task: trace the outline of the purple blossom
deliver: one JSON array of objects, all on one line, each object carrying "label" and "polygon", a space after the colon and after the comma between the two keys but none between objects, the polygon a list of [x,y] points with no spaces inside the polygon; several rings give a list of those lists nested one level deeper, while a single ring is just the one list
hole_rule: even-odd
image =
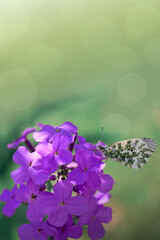
[{"label": "purple blossom", "polygon": [[68,237],[76,239],[80,238],[82,234],[82,228],[79,226],[77,226],[73,224],[73,220],[71,215],[68,215],[68,218],[66,222],[62,227],[58,228],[57,227],[57,232],[55,236],[55,240],[67,240],[68,238]]},{"label": "purple blossom", "polygon": [[89,208],[87,213],[80,217],[78,224],[80,226],[84,225],[88,225],[88,234],[91,239],[95,240],[100,239],[105,235],[105,231],[103,227],[102,223],[109,223],[112,219],[112,209],[109,207],[105,207],[101,205],[98,205],[95,198],[93,197],[92,196],[89,200],[89,205],[88,203]]},{"label": "purple blossom", "polygon": [[[35,128],[25,130],[20,138],[7,146],[10,148],[16,148],[20,142],[25,141],[27,148],[22,146],[18,148],[13,157],[13,161],[21,166],[10,174],[15,184],[20,185],[19,188],[15,185],[11,191],[5,189],[0,196],[0,201],[6,202],[2,212],[8,217],[12,216],[21,203],[27,203],[28,207],[26,213],[27,218],[30,222],[19,227],[18,232],[20,240],[45,240],[49,239],[62,240],[66,240],[72,238],[76,239],[82,237],[82,225],[88,225],[88,234],[91,239],[96,240],[102,238],[105,233],[102,223],[109,223],[112,218],[112,208],[103,206],[110,201],[111,196],[109,193],[113,187],[114,181],[110,175],[104,174],[103,169],[105,166],[103,155],[99,147],[99,143],[95,145],[88,143],[84,137],[78,135],[78,128],[70,122],[65,122],[62,125],[55,127],[49,125],[37,124],[41,130],[35,132]],[[28,134],[34,132],[34,139],[38,142],[35,147],[26,138]]]},{"label": "purple blossom", "polygon": [[84,142],[81,144],[82,143],[78,144],[75,144],[75,149],[78,150],[82,150],[80,149],[85,150],[85,149],[92,152],[94,156],[95,158],[96,156],[97,160],[101,160],[103,159],[103,155],[102,152],[97,149],[97,145],[98,144],[94,145],[90,143]]},{"label": "purple blossom", "polygon": [[115,183],[113,178],[109,175],[107,174],[103,174],[103,172],[100,173],[101,184],[99,188],[98,189],[100,192],[105,193],[111,191],[113,187],[114,182]]},{"label": "purple blossom", "polygon": [[16,140],[11,143],[10,143],[6,146],[9,148],[13,148],[14,149],[18,147],[18,146],[21,142],[25,142],[26,140],[26,138],[28,135],[29,134],[36,131],[36,130],[35,126],[34,128],[29,128],[25,129],[20,137]]},{"label": "purple blossom", "polygon": [[41,190],[41,186],[37,185],[36,186],[32,180],[29,180],[27,183],[27,185],[24,184],[20,186],[21,187],[17,190],[16,197],[19,201],[24,202],[28,202],[28,204],[27,217],[30,222],[40,222],[44,219],[43,218],[39,213],[37,207],[37,202],[40,197],[40,196],[50,194],[47,192],[42,192]]},{"label": "purple blossom", "polygon": [[55,193],[49,196],[44,196],[39,199],[37,204],[40,212],[42,216],[48,215],[48,219],[49,223],[57,227],[59,227],[63,226],[66,222],[69,214],[77,216],[81,216],[87,212],[88,206],[86,199],[84,197],[78,196],[72,197],[72,195],[73,185],[67,180],[63,181],[61,181],[56,183],[53,188]]},{"label": "purple blossom", "polygon": [[71,135],[74,134],[77,132],[78,128],[70,122],[66,122],[61,125],[56,127],[54,127],[49,125],[45,125],[40,131],[34,133],[33,135],[34,139],[38,142],[45,141],[51,142],[55,134],[59,133],[68,137],[71,144],[75,138]]},{"label": "purple blossom", "polygon": [[20,167],[11,173],[11,176],[13,180],[16,184],[22,184],[26,182],[31,178],[34,182],[36,184],[41,185],[39,184],[44,184],[49,178],[49,174],[45,171],[41,169],[41,165],[42,157],[36,152],[30,153],[25,147],[21,146],[22,147],[19,147],[13,156],[13,161],[17,164],[21,165]]},{"label": "purple blossom", "polygon": [[106,193],[112,190],[114,182],[113,178],[109,175],[107,174],[103,174],[103,171],[97,173],[93,173],[95,172],[90,173],[90,177],[87,180],[83,185],[77,186],[77,188],[81,194],[82,194],[87,197],[89,197],[95,193],[97,191],[104,193]]},{"label": "purple blossom", "polygon": [[79,144],[82,144],[87,143],[86,139],[82,136],[77,135],[77,137]]},{"label": "purple blossom", "polygon": [[[85,183],[87,179],[90,181],[92,181],[92,174],[90,173],[100,172],[104,167],[105,165],[106,164],[97,162],[97,161],[94,157],[90,151],[86,150],[80,150],[76,152],[75,161],[78,165],[78,167],[74,169],[74,170],[70,172],[68,176],[68,180],[73,184],[80,185]],[[95,176],[97,175],[95,174],[94,174]]]},{"label": "purple blossom", "polygon": [[15,196],[17,190],[17,186],[15,185],[10,192],[8,189],[4,189],[1,195],[0,196],[0,201],[5,202],[6,202],[5,206],[3,207],[2,212],[5,216],[10,217],[15,213],[15,209],[19,207],[21,203],[21,202],[16,199]]},{"label": "purple blossom", "polygon": [[106,193],[98,192],[94,195],[97,201],[98,206],[99,205],[102,205],[109,202],[111,197],[112,196],[108,193]]},{"label": "purple blossom", "polygon": [[20,240],[33,240],[31,239],[38,240],[47,240],[48,238],[48,236],[55,236],[55,235],[57,232],[56,228],[52,227],[53,226],[48,225],[47,221],[43,222],[37,223],[24,224],[19,227],[18,232],[18,233]]},{"label": "purple blossom", "polygon": [[37,145],[36,150],[40,155],[44,158],[42,162],[42,167],[43,169],[48,171],[50,174],[56,171],[59,165],[63,165],[68,164],[72,162],[73,157],[71,152],[66,150],[67,149],[69,144],[69,140],[67,136],[59,134],[57,134],[53,137],[52,144],[45,141],[42,142]]}]

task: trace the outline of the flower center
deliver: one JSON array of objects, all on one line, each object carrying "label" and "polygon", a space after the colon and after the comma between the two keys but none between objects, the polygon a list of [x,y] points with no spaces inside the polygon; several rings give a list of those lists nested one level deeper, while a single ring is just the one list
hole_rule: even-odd
[{"label": "flower center", "polygon": [[60,131],[57,127],[56,132],[60,132]]},{"label": "flower center", "polygon": [[32,162],[29,162],[29,166],[32,166]]},{"label": "flower center", "polygon": [[42,230],[43,229],[38,229],[38,232],[41,232]]},{"label": "flower center", "polygon": [[86,168],[84,169],[85,173],[88,169]]},{"label": "flower center", "polygon": [[55,155],[58,155],[58,151],[57,152],[56,150]]},{"label": "flower center", "polygon": [[64,202],[61,202],[60,205],[63,206],[64,204]]},{"label": "flower center", "polygon": [[32,194],[31,199],[34,200],[37,196],[34,194]]}]

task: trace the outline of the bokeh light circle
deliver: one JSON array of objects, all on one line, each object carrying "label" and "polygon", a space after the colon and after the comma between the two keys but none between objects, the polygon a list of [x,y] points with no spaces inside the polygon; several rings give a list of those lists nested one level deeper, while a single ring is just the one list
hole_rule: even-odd
[{"label": "bokeh light circle", "polygon": [[69,0],[65,1],[63,0],[59,0],[58,3],[59,11],[62,17],[66,18],[67,19],[73,19],[77,18],[82,14],[84,6],[84,4],[83,0]]},{"label": "bokeh light circle", "polygon": [[2,106],[6,109],[12,111],[19,111],[24,110],[29,107],[31,106],[34,101],[37,94],[37,87],[35,82],[32,76],[24,69],[12,69],[7,71],[0,75],[0,105]]},{"label": "bokeh light circle", "polygon": [[23,5],[27,10],[31,10],[31,11],[40,7],[45,3],[45,0],[21,0],[21,4],[23,4]]},{"label": "bokeh light circle", "polygon": [[52,46],[45,44],[38,44],[31,46],[28,50],[26,54],[26,60],[25,58],[26,66],[26,67],[30,73],[31,72],[34,76],[38,77],[35,79],[40,79],[45,77],[52,73],[52,74],[56,72],[58,68],[62,63],[63,61],[63,57],[59,49],[53,48]]},{"label": "bokeh light circle", "polygon": [[[98,56],[94,56],[90,54],[86,54],[79,56],[70,63],[67,68],[67,77],[70,89],[71,89],[73,93],[77,95],[88,94],[97,94],[99,90],[101,93],[103,88],[104,92],[108,92],[109,87],[110,83],[110,76],[106,76],[106,67],[104,67],[103,62],[103,58],[101,61]],[[102,87],[105,86],[104,88]]]},{"label": "bokeh light circle", "polygon": [[158,10],[153,5],[149,4],[143,4],[141,3],[134,6],[129,9],[126,15],[125,24],[126,33],[129,39],[135,40],[135,41],[140,39],[148,35],[158,29],[160,24],[160,18]]},{"label": "bokeh light circle", "polygon": [[158,65],[159,67],[160,63],[160,38],[155,38],[150,40],[149,40],[145,47],[144,52],[145,57],[148,62],[154,65]]},{"label": "bokeh light circle", "polygon": [[10,41],[10,42],[14,42],[23,37],[27,30],[29,25],[29,17],[27,12],[23,6],[17,1],[11,1],[7,0],[2,3],[1,2],[0,11],[0,21],[3,26]]},{"label": "bokeh light circle", "polygon": [[90,53],[97,55],[101,55],[101,56],[109,54],[118,44],[120,40],[120,32],[118,27],[111,19],[103,17],[98,17],[96,18],[91,18],[87,20],[82,24],[78,26],[78,31],[79,33],[84,46]]},{"label": "bokeh light circle", "polygon": [[112,136],[117,135],[122,139],[123,139],[127,138],[130,132],[130,123],[128,119],[123,114],[117,113],[109,113],[102,121],[102,123],[104,130],[105,133]]},{"label": "bokeh light circle", "polygon": [[137,65],[137,62],[138,58],[136,52],[130,48],[123,46],[125,47],[118,47],[113,51],[112,56],[112,63],[115,68],[119,70],[126,71],[128,71],[133,68]]},{"label": "bokeh light circle", "polygon": [[143,99],[146,96],[148,87],[146,81],[141,75],[133,73],[129,73],[131,74],[127,74],[120,80],[118,88],[118,99],[120,104],[127,107],[131,107],[132,106]]},{"label": "bokeh light circle", "polygon": [[50,27],[49,23],[46,18],[38,17],[32,17],[34,18],[30,18],[31,25],[30,23],[27,33],[25,35],[25,40],[29,41],[33,43],[37,43],[43,41],[47,39],[50,33]]},{"label": "bokeh light circle", "polygon": [[9,48],[9,41],[5,30],[3,26],[3,25],[0,24],[0,61],[1,61],[7,56]]}]

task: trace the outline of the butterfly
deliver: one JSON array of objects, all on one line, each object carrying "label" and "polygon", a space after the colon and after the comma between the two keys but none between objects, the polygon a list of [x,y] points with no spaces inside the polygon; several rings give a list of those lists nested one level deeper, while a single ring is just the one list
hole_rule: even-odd
[{"label": "butterfly", "polygon": [[155,141],[149,138],[132,138],[134,139],[130,139],[118,142],[115,143],[107,146],[107,145],[98,144],[97,149],[99,149],[103,154],[106,159],[110,159],[123,165],[134,169],[138,169],[140,168],[148,162],[156,147],[156,145]]}]

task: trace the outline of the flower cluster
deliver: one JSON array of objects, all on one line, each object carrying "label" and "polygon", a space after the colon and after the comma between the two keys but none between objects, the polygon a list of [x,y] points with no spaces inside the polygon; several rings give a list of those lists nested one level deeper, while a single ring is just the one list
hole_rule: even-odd
[{"label": "flower cluster", "polygon": [[[31,128],[27,129],[23,132],[22,136],[12,143],[8,144],[9,148],[18,148],[13,156],[13,160],[19,167],[10,174],[15,184],[12,190],[4,189],[0,197],[0,201],[6,202],[2,211],[4,215],[10,217],[14,214],[16,209],[22,204],[27,204],[28,208],[26,214],[29,223],[21,225],[18,230],[18,235],[21,240],[48,240],[46,239],[65,240],[69,237],[76,239],[80,238],[82,234],[82,225],[88,225],[88,235],[92,240],[100,239],[105,235],[105,231],[103,227],[102,223],[109,223],[112,218],[112,209],[105,205],[110,199],[109,191],[112,189],[114,182],[113,178],[108,174],[104,174],[103,170],[105,166],[103,154],[98,150],[97,146],[86,142],[85,138],[78,135],[78,128],[70,122],[66,122],[61,125],[56,127],[48,125],[39,124],[40,130],[36,132],[36,128]],[[32,133],[37,145],[33,146],[26,136]],[[17,146],[23,141],[26,146]]]}]

